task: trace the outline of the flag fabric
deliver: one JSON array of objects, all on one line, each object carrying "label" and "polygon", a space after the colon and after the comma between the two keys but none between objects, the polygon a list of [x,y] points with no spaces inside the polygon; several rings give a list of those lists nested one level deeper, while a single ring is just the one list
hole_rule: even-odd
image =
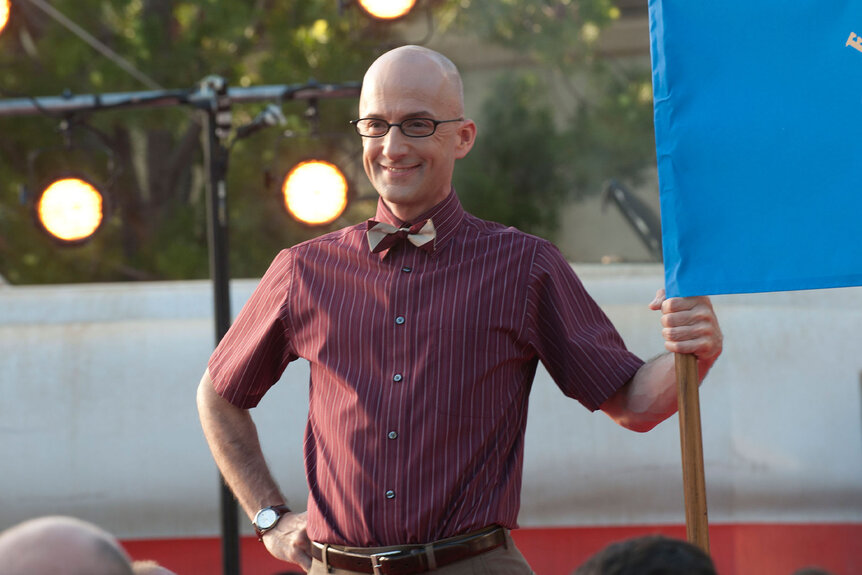
[{"label": "flag fabric", "polygon": [[649,0],[657,160],[661,201],[666,290],[669,296],[678,296],[794,290],[862,285],[862,0]]}]

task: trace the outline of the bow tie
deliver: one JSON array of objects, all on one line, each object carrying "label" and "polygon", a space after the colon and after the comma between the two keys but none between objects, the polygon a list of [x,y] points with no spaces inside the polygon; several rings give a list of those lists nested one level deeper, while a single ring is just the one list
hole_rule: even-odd
[{"label": "bow tie", "polygon": [[382,252],[390,248],[399,242],[405,239],[414,245],[428,252],[433,251],[436,232],[432,220],[428,219],[417,223],[409,227],[398,228],[384,222],[378,222],[374,220],[368,220],[367,224],[368,228],[366,233],[370,249],[374,253]]}]

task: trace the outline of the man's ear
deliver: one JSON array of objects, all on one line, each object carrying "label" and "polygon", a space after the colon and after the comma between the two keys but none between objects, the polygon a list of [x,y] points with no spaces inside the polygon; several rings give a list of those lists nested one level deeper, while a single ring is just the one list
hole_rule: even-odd
[{"label": "man's ear", "polygon": [[455,155],[456,159],[460,159],[466,156],[473,146],[477,135],[477,128],[474,122],[467,118],[459,128],[457,134],[458,140],[456,144],[456,151]]}]

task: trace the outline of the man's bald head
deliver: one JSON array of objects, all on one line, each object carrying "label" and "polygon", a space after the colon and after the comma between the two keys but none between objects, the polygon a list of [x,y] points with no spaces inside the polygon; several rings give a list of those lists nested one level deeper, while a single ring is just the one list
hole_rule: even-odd
[{"label": "man's bald head", "polygon": [[113,536],[94,525],[71,517],[52,516],[25,521],[0,533],[0,575],[132,575],[130,560]]},{"label": "man's bald head", "polygon": [[[363,163],[369,180],[390,212],[404,222],[410,221],[446,199],[451,191],[455,161],[465,156],[473,146],[477,130],[474,121],[464,117],[463,90],[460,75],[452,62],[437,52],[417,46],[406,46],[386,52],[372,64],[364,78],[359,105],[359,118],[379,125],[399,126],[379,136],[363,137]],[[415,129],[404,131],[405,122],[427,126],[433,121],[433,129],[424,130],[429,134],[416,136]]]},{"label": "man's bald head", "polygon": [[360,115],[362,115],[363,105],[369,98],[370,92],[380,90],[388,82],[394,82],[411,87],[426,94],[433,93],[438,97],[448,113],[454,117],[464,115],[463,83],[457,67],[445,56],[435,51],[419,46],[407,45],[386,52],[373,62],[366,72],[360,97]]}]

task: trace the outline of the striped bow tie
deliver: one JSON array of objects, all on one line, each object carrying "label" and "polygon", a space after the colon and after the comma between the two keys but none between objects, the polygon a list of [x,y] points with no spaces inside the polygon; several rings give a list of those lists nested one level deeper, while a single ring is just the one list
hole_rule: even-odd
[{"label": "striped bow tie", "polygon": [[428,252],[433,251],[436,232],[432,220],[428,219],[417,223],[409,227],[398,228],[387,223],[368,220],[367,224],[368,228],[366,233],[370,249],[374,253],[382,252],[390,248],[397,243],[405,239],[414,245]]}]

